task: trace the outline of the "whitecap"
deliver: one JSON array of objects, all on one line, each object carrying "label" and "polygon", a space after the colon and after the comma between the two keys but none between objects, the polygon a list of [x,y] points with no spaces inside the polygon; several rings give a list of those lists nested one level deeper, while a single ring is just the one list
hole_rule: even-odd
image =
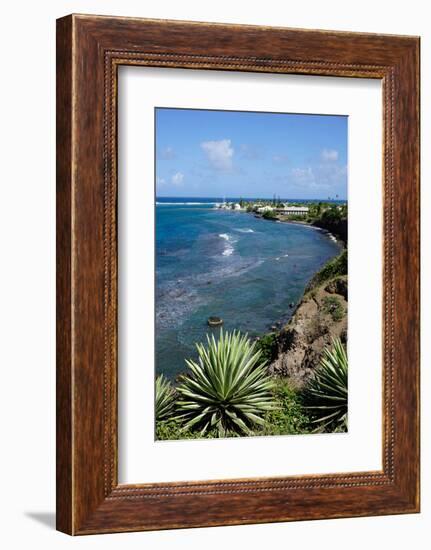
[{"label": "whitecap", "polygon": [[242,233],[254,233],[254,230],[249,228],[239,228],[235,230]]},{"label": "whitecap", "polygon": [[227,246],[223,252],[222,253],[223,256],[229,256],[233,254],[234,250],[235,249],[231,246]]},{"label": "whitecap", "polygon": [[232,238],[229,234],[225,233],[221,234],[219,234],[219,237],[225,240],[226,244],[224,249],[222,253],[223,256],[229,256],[233,254],[234,250],[233,243],[234,243],[238,242]]}]

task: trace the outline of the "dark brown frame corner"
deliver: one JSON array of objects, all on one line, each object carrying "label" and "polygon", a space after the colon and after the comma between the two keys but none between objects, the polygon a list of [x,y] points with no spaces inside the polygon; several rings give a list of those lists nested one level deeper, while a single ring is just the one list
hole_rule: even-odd
[{"label": "dark brown frame corner", "polygon": [[[65,533],[79,534],[282,521],[417,512],[419,508],[419,38],[413,37],[302,30],[279,28],[73,15],[57,20],[57,528]],[[384,171],[383,362],[383,471],[288,477],[131,485],[119,485],[117,479],[116,220],[116,114],[117,66],[131,65],[271,73],[337,76],[380,79],[383,83]]]}]

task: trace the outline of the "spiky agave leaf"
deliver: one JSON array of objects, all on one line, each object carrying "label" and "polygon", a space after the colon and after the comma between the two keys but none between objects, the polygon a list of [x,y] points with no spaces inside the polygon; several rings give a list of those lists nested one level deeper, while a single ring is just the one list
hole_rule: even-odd
[{"label": "spiky agave leaf", "polygon": [[324,348],[322,360],[313,377],[309,382],[304,393],[306,408],[313,414],[314,418],[313,423],[319,424],[317,431],[345,431],[347,427],[348,393],[348,361],[346,351],[339,338],[333,338],[332,349]]},{"label": "spiky agave leaf", "polygon": [[207,335],[207,345],[197,344],[198,362],[185,360],[191,372],[184,375],[177,389],[179,396],[177,404],[180,413],[178,417],[184,421],[185,427],[199,429],[203,435],[210,430],[215,430],[218,435],[222,437],[229,434],[249,434],[255,425],[263,424],[263,414],[273,407],[272,382],[261,359],[261,352],[255,349],[255,344],[250,342],[247,334],[243,335],[235,330],[231,333],[221,330],[219,339]]},{"label": "spiky agave leaf", "polygon": [[168,419],[172,414],[174,410],[176,394],[169,380],[162,374],[156,378],[155,389],[155,411],[156,421],[162,421]]}]

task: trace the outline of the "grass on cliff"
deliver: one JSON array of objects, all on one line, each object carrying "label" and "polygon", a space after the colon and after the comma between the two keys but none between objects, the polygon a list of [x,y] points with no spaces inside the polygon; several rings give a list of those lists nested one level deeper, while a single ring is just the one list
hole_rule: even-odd
[{"label": "grass on cliff", "polygon": [[278,338],[276,332],[271,332],[264,335],[258,339],[255,343],[255,348],[260,351],[261,355],[261,360],[269,364],[274,361],[277,357],[278,353]]},{"label": "grass on cliff", "polygon": [[[295,390],[287,379],[283,378],[274,378],[273,392],[274,408],[266,413],[264,419],[262,426],[257,426],[247,435],[256,436],[308,434],[312,432],[315,427],[311,424],[311,418],[303,406],[301,392]],[[177,418],[172,418],[167,420],[156,422],[156,440],[202,439],[212,439],[221,437],[216,430],[212,429],[203,434],[202,431],[185,428],[183,423]],[[238,437],[240,434],[231,433],[227,434],[230,437]]]},{"label": "grass on cliff", "polygon": [[326,296],[323,300],[323,308],[324,312],[330,315],[333,321],[337,322],[342,320],[345,314],[345,311],[339,299],[335,296]]},{"label": "grass on cliff", "polygon": [[276,378],[273,393],[276,406],[273,410],[268,412],[265,417],[265,423],[261,430],[255,435],[287,435],[306,434],[312,431],[310,418],[302,405],[302,398],[301,393],[294,389],[289,381],[285,378]]},{"label": "grass on cliff", "polygon": [[323,268],[314,275],[307,287],[306,290],[308,292],[321,285],[325,282],[339,276],[347,275],[348,271],[348,260],[347,249],[345,249],[336,257],[325,264]]}]

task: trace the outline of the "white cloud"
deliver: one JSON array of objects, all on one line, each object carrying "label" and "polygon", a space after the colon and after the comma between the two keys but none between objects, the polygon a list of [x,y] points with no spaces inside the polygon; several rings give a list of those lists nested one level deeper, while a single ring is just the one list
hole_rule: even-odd
[{"label": "white cloud", "polygon": [[182,185],[184,178],[184,174],[180,172],[177,172],[171,176],[171,182],[173,185],[180,186]]},{"label": "white cloud", "polygon": [[230,171],[233,166],[233,160],[234,150],[231,144],[230,138],[217,141],[205,141],[200,144],[204,152],[211,167],[219,171]]},{"label": "white cloud", "polygon": [[333,149],[323,149],[321,153],[321,159],[325,162],[334,162],[338,160],[339,154],[337,150]]},{"label": "white cloud", "polygon": [[172,147],[168,146],[160,150],[157,155],[159,159],[164,160],[171,160],[176,158],[176,154],[174,149]]},{"label": "white cloud", "polygon": [[347,182],[347,165],[340,165],[337,163],[321,163],[317,168],[317,179],[323,183],[330,185],[334,185]]},{"label": "white cloud", "polygon": [[310,184],[315,183],[315,175],[313,170],[310,166],[306,168],[293,168],[291,171],[291,176],[295,184],[306,184],[306,185]]},{"label": "white cloud", "polygon": [[158,177],[156,179],[156,185],[158,186],[162,186],[166,184],[166,180],[164,178]]},{"label": "white cloud", "polygon": [[297,168],[293,168],[290,172],[290,182],[297,187],[301,187],[309,189],[330,189],[343,184],[347,184],[347,165],[341,166],[337,163],[322,163],[315,167]]}]

